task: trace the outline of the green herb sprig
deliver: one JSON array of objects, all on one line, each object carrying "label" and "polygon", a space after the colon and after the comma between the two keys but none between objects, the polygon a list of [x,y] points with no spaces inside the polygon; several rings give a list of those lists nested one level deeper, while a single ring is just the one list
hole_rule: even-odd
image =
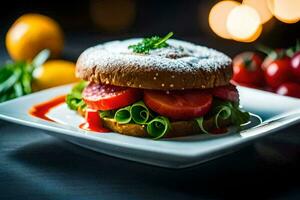
[{"label": "green herb sprig", "polygon": [[137,53],[141,53],[148,54],[150,50],[152,50],[162,48],[169,46],[167,42],[166,41],[173,36],[173,32],[169,32],[167,35],[162,38],[158,36],[154,36],[149,38],[145,38],[140,42],[136,44],[128,46],[128,48],[133,50],[133,52]]},{"label": "green herb sprig", "polygon": [[33,79],[33,73],[34,69],[42,65],[48,58],[50,54],[49,50],[43,50],[35,57],[31,63],[23,61],[13,62],[9,62],[0,67],[0,103],[8,100],[22,96],[28,94],[32,92],[31,84]]}]

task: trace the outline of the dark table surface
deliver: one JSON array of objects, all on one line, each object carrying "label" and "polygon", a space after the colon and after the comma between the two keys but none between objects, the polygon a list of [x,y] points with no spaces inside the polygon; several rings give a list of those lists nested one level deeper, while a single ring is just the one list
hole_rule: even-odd
[{"label": "dark table surface", "polygon": [[[259,140],[245,147],[234,153],[200,165],[195,167],[179,170],[173,170],[145,165],[108,156],[88,150],[49,136],[43,133],[43,131],[6,122],[0,120],[0,199],[123,199],[221,199],[225,198],[280,199],[300,199],[300,184],[299,180],[300,158],[300,125],[296,125]],[[69,42],[67,48],[72,53],[68,56],[74,58],[84,47],[76,48]],[[6,56],[2,48],[0,61],[3,62]],[[87,47],[90,43],[84,43]]]}]

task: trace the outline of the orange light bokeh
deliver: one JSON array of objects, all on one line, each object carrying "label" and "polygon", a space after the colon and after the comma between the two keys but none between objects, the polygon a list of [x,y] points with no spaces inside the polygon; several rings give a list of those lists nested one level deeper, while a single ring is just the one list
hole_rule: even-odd
[{"label": "orange light bokeh", "polygon": [[300,19],[300,0],[267,0],[268,6],[270,10],[277,19],[285,23],[295,23],[299,21]]},{"label": "orange light bokeh", "polygon": [[228,31],[226,26],[227,20],[228,15],[232,9],[240,5],[241,4],[235,1],[222,1],[220,2],[219,2],[213,6],[209,14],[209,25],[210,27],[213,31],[215,33],[219,36],[226,39],[230,39],[232,38]]},{"label": "orange light bokeh", "polygon": [[258,38],[262,31],[261,19],[257,11],[253,8],[247,5],[243,4],[232,9],[228,16],[227,21],[227,29],[229,33],[232,37],[232,39],[243,42],[251,42]]},{"label": "orange light bokeh", "polygon": [[271,11],[270,11],[268,7],[268,3],[267,0],[243,0],[243,4],[253,7],[259,14],[261,19],[261,23],[265,23],[270,20],[273,16]]}]

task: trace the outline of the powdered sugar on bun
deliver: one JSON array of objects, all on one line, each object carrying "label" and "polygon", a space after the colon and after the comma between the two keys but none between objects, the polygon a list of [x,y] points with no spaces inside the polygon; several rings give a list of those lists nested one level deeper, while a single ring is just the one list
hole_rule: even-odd
[{"label": "powdered sugar on bun", "polygon": [[227,84],[232,74],[231,63],[231,59],[224,54],[213,49],[178,40],[170,39],[166,42],[170,45],[168,47],[152,50],[147,54],[141,54],[135,53],[127,46],[140,42],[142,39],[128,39],[128,40],[108,42],[88,49],[82,53],[77,62],[77,76],[83,79],[103,83],[124,86],[136,87],[150,89],[160,89],[167,90],[172,89],[209,88]]}]

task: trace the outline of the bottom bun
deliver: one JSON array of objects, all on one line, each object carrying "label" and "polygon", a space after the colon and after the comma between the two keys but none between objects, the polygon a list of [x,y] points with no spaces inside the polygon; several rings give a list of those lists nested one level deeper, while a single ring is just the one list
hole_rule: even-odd
[{"label": "bottom bun", "polygon": [[[104,118],[102,119],[103,123],[103,126],[115,132],[126,135],[140,137],[149,137],[149,135],[146,130],[145,125],[133,124],[120,124],[115,120],[111,118]],[[164,136],[165,138],[180,137],[191,135],[200,134],[201,130],[196,121],[174,121],[176,122],[171,122],[171,130]],[[205,120],[203,125],[206,130],[211,130],[214,125],[214,119],[212,118],[208,120]],[[230,125],[230,121],[224,121],[219,125],[222,127],[226,127]]]}]

